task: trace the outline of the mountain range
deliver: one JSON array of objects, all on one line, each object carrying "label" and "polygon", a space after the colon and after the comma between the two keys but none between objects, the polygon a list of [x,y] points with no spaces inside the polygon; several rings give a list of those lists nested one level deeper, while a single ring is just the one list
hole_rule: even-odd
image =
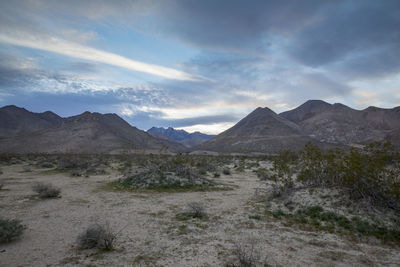
[{"label": "mountain range", "polygon": [[6,152],[27,153],[31,152],[60,153],[112,153],[145,151],[158,152],[176,152],[183,151],[186,147],[178,143],[156,138],[149,134],[132,126],[115,114],[105,114],[86,112],[79,115],[66,118],[63,118],[51,112],[37,113],[30,112],[25,109],[14,106],[6,106],[0,109],[0,152]]},{"label": "mountain range", "polygon": [[198,132],[197,131],[193,133],[189,133],[183,130],[177,130],[171,127],[166,128],[160,127],[153,127],[146,131],[154,136],[158,138],[164,139],[180,143],[184,145],[189,148],[200,144],[214,137],[216,136],[214,135],[209,135]]},{"label": "mountain range", "polygon": [[115,114],[105,114],[86,112],[76,116],[63,118],[52,112],[34,113],[15,106],[6,106],[0,109],[0,152],[13,152],[22,153],[35,152],[58,153],[110,153],[133,152],[151,152],[155,153],[199,151],[212,151],[224,153],[275,153],[284,149],[299,150],[309,141],[321,147],[345,146],[362,146],[374,141],[390,140],[397,148],[400,148],[400,107],[389,109],[371,107],[361,110],[353,109],[340,103],[332,104],[319,100],[310,100],[296,108],[279,114],[266,107],[256,109],[229,129],[215,136],[206,135],[198,132],[188,133],[182,130],[159,128],[154,127],[145,132],[131,125]]},{"label": "mountain range", "polygon": [[258,108],[232,127],[208,141],[194,148],[200,150],[223,152],[240,152],[247,153],[251,152],[274,153],[284,149],[297,150],[302,148],[308,141],[322,147],[365,145],[371,142],[389,140],[396,146],[400,148],[400,107],[389,109],[370,107],[363,110],[356,110],[339,103],[332,104],[319,100],[310,100],[295,109],[278,114],[267,108]]}]

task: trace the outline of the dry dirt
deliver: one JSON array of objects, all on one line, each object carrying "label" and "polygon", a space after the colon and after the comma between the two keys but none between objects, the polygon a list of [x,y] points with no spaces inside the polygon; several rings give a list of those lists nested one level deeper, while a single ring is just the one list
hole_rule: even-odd
[{"label": "dry dirt", "polygon": [[[274,266],[400,266],[400,251],[398,247],[391,247],[376,241],[363,242],[352,239],[323,232],[312,232],[284,226],[282,222],[274,219],[258,220],[248,217],[255,214],[256,207],[252,200],[255,188],[262,186],[255,174],[250,171],[225,175],[215,179],[236,186],[234,190],[228,191],[169,193],[148,192],[144,193],[108,191],[100,188],[110,181],[118,178],[117,173],[87,177],[74,177],[61,173],[44,174],[42,169],[34,169],[30,172],[22,172],[24,165],[2,166],[3,173],[0,177],[6,180],[5,189],[0,190],[0,216],[21,219],[27,228],[19,240],[0,246],[0,266],[224,266],[227,261],[234,260],[234,244],[254,245],[254,251],[263,261]],[[120,230],[114,251],[109,252],[79,249],[76,245],[76,238],[91,222],[108,222],[116,231]],[[32,183],[39,182],[49,182],[62,189],[62,197],[57,199],[40,200],[35,197],[31,189]],[[209,217],[203,220],[195,219],[184,221],[177,219],[176,215],[185,210],[186,204],[193,201],[202,202],[205,206]]]}]

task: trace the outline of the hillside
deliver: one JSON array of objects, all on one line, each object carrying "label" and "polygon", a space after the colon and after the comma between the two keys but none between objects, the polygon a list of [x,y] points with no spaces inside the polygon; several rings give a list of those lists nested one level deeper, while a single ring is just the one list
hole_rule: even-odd
[{"label": "hillside", "polygon": [[12,131],[8,130],[9,135],[0,140],[0,151],[5,152],[28,153],[28,152],[65,153],[114,153],[126,151],[143,151],[164,152],[171,151],[176,152],[186,148],[182,145],[169,141],[156,138],[130,125],[116,114],[105,114],[85,112],[79,115],[62,119],[56,123],[49,123],[43,118],[58,118],[48,113],[32,113],[25,110],[15,107],[12,112],[8,112],[10,118],[16,118],[7,124],[13,126],[5,129],[14,129],[14,135],[11,135]]},{"label": "hillside", "polygon": [[321,142],[326,142],[338,144],[366,144],[375,141],[381,141],[389,139],[397,143],[397,135],[400,128],[400,107],[390,109],[386,109],[374,107],[369,107],[363,110],[356,110],[339,103],[331,104],[318,100],[312,100],[305,103],[297,108],[280,114],[283,117],[299,125],[305,133],[314,137]]},{"label": "hillside", "polygon": [[194,148],[200,150],[223,152],[237,152],[244,153],[251,152],[272,153],[287,149],[297,150],[302,148],[308,142],[313,142],[312,139],[304,134],[299,126],[292,122],[280,116],[268,108],[258,108],[251,113],[235,125],[229,129],[210,140]]}]

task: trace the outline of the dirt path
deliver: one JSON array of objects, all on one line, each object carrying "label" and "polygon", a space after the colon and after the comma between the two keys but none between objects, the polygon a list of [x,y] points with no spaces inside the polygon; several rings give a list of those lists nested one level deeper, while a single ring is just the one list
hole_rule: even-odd
[{"label": "dirt path", "polygon": [[[285,266],[351,266],[372,265],[398,266],[400,259],[399,249],[372,243],[356,243],[332,234],[301,231],[286,227],[280,222],[273,219],[260,221],[251,217],[256,214],[252,199],[255,187],[260,187],[261,183],[250,170],[243,173],[222,176],[216,179],[238,187],[231,191],[173,193],[146,193],[116,192],[99,190],[100,186],[116,178],[117,174],[86,177],[70,177],[64,174],[43,174],[41,169],[35,169],[31,172],[21,172],[24,165],[14,165],[2,168],[4,173],[0,177],[6,179],[6,190],[0,190],[0,214],[5,217],[21,219],[27,228],[20,240],[4,245],[0,245],[0,266],[83,266],[87,265],[98,266],[221,266],[232,257],[235,243],[254,244],[255,252],[269,264]],[[110,252],[99,252],[95,250],[81,250],[76,247],[76,238],[92,221],[106,221],[116,230],[122,229],[117,241],[115,250]],[[33,183],[39,181],[52,183],[62,189],[62,198],[46,200],[34,199],[31,187]],[[205,206],[209,217],[204,220],[193,219],[188,221],[181,221],[176,215],[184,211],[187,203],[195,201],[202,202]]]}]

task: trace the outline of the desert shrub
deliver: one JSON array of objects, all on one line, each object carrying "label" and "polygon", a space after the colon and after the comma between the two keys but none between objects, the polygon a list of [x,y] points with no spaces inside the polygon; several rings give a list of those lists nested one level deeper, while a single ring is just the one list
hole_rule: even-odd
[{"label": "desert shrub", "polygon": [[222,172],[224,173],[222,174],[228,175],[232,174],[231,173],[230,169],[227,167],[225,167]]},{"label": "desert shrub", "polygon": [[300,164],[301,168],[298,176],[298,180],[306,185],[317,186],[335,186],[347,190],[351,198],[357,200],[367,200],[369,203],[391,208],[396,210],[400,210],[400,156],[388,142],[384,143],[377,142],[367,146],[362,150],[358,150],[353,148],[347,153],[338,149],[334,150],[324,151],[315,146],[308,144],[301,154]]},{"label": "desert shrub", "polygon": [[113,248],[117,235],[110,227],[108,223],[104,225],[98,224],[92,224],[83,232],[77,237],[77,242],[80,247],[85,248],[97,248],[101,249],[110,250]]},{"label": "desert shrub", "polygon": [[40,198],[56,198],[60,196],[61,190],[58,188],[57,188],[50,184],[41,183],[37,183],[32,186],[32,190],[38,194]]},{"label": "desert shrub", "polygon": [[3,187],[5,186],[5,184],[4,180],[0,180],[0,190],[4,188]]},{"label": "desert shrub", "polygon": [[188,203],[187,206],[189,208],[189,212],[192,217],[195,218],[202,218],[206,216],[205,208],[203,204],[198,202],[190,202],[192,203]]},{"label": "desert shrub", "polygon": [[161,189],[198,189],[210,187],[216,184],[210,180],[203,177],[197,172],[197,170],[189,166],[157,166],[151,165],[147,169],[137,173],[127,172],[124,178],[118,181],[119,186],[123,188],[134,189],[152,189],[156,190]]},{"label": "desert shrub", "polygon": [[21,224],[21,221],[8,219],[0,218],[0,243],[7,243],[12,241],[16,239],[20,236],[21,236],[25,228],[25,226]]},{"label": "desert shrub", "polygon": [[81,177],[82,175],[82,173],[80,171],[74,170],[70,172],[70,175],[74,177]]},{"label": "desert shrub", "polygon": [[215,172],[213,175],[214,178],[219,178],[220,177],[220,173],[219,172]]},{"label": "desert shrub", "polygon": [[310,143],[308,143],[300,154],[301,162],[301,169],[298,175],[297,179],[307,185],[312,186],[330,186],[334,185],[338,183],[340,178],[342,166],[342,159],[344,155],[343,151],[338,149],[325,151],[315,146]]},{"label": "desert shrub", "polygon": [[282,199],[283,199],[287,197],[293,192],[295,191],[295,188],[293,183],[291,182],[287,183],[281,184],[274,184],[272,185],[272,189],[268,198],[268,200],[277,199],[275,198]]},{"label": "desert shrub", "polygon": [[89,164],[87,159],[82,157],[83,156],[76,155],[72,155],[70,156],[66,156],[60,159],[58,163],[57,169],[62,170],[82,169],[86,169],[88,167],[88,163]]},{"label": "desert shrub", "polygon": [[48,162],[42,162],[41,164],[40,162],[40,167],[43,168],[53,168],[54,166],[52,163]]},{"label": "desert shrub", "polygon": [[278,155],[273,158],[273,169],[272,167],[273,175],[270,177],[275,181],[281,181],[286,184],[293,183],[293,175],[297,170],[299,157],[297,153],[292,151],[286,150],[284,151],[283,151]]},{"label": "desert shrub", "polygon": [[265,168],[258,168],[256,172],[258,178],[263,181],[269,180],[270,176],[269,178],[268,170]]},{"label": "desert shrub", "polygon": [[267,263],[267,257],[263,260],[261,260],[260,252],[259,251],[255,246],[255,240],[251,240],[246,242],[244,241],[239,241],[235,242],[234,247],[234,251],[233,251],[235,259],[236,260],[232,260],[225,264],[225,267],[246,267],[267,266],[271,266],[271,265]]}]

